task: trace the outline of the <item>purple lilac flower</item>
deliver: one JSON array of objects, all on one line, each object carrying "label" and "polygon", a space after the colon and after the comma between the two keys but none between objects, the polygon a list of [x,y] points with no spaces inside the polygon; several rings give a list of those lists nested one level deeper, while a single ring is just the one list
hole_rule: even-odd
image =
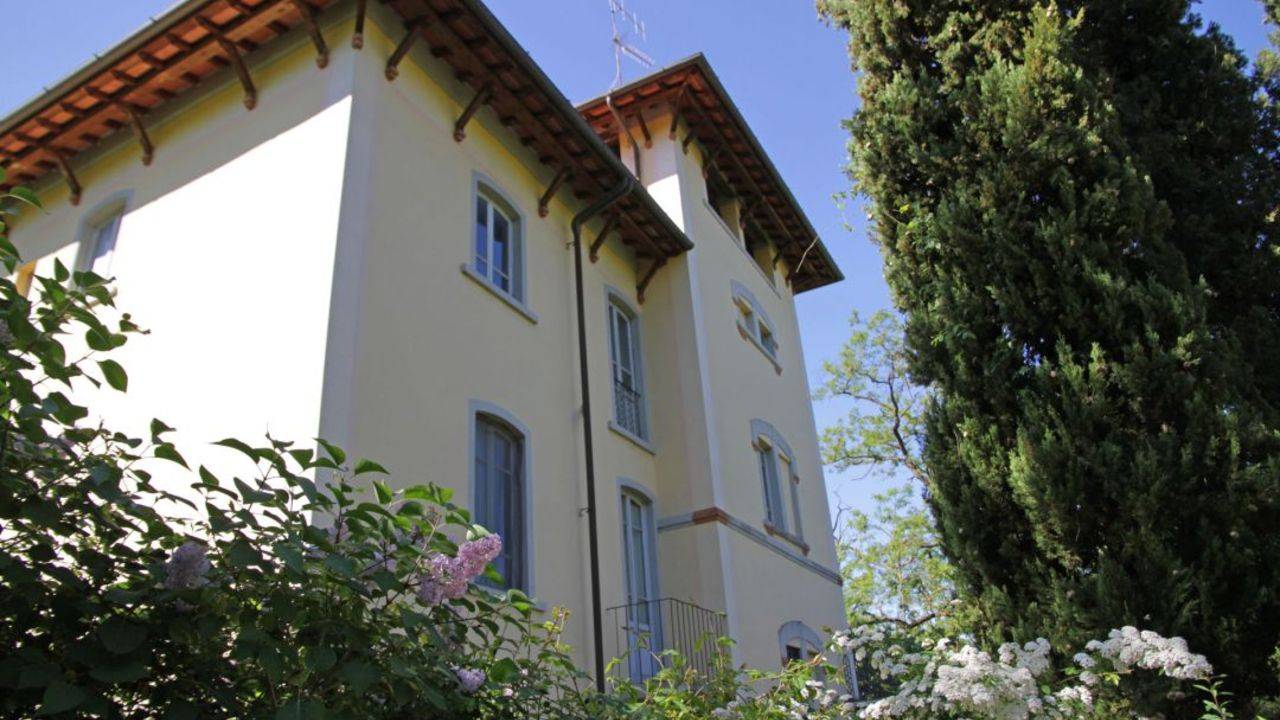
[{"label": "purple lilac flower", "polygon": [[211,570],[211,564],[207,556],[207,551],[204,545],[193,541],[188,541],[175,550],[166,564],[166,577],[163,585],[170,590],[181,590],[200,587],[207,583],[206,575]]},{"label": "purple lilac flower", "polygon": [[472,580],[483,572],[485,568],[501,551],[502,543],[500,536],[491,535],[480,539],[463,543],[459,548],[457,557],[438,554],[432,556],[419,579],[418,598],[425,606],[437,606],[445,600],[455,600],[464,596]]},{"label": "purple lilac flower", "polygon": [[462,692],[466,694],[475,694],[483,684],[486,678],[485,674],[482,670],[466,668],[455,668],[454,672],[458,680]]}]

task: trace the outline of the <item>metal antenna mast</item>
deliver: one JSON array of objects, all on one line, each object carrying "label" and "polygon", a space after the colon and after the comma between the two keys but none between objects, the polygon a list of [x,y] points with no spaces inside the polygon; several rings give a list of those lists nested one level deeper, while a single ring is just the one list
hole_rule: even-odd
[{"label": "metal antenna mast", "polygon": [[615,52],[615,78],[610,88],[610,92],[622,84],[622,59],[625,55],[647,68],[654,66],[654,61],[634,44],[633,40],[646,41],[646,29],[644,23],[635,12],[628,10],[625,6],[623,0],[609,0],[613,43]]}]

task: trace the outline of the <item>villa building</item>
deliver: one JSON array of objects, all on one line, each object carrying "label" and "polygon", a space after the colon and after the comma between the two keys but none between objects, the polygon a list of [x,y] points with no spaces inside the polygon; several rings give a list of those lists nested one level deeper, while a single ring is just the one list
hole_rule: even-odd
[{"label": "villa building", "polygon": [[56,259],[115,279],[117,304],[149,331],[119,352],[132,380],[127,394],[104,392],[93,400],[113,425],[142,433],[153,415],[180,429],[177,440],[192,464],[225,465],[231,453],[208,443],[224,437],[327,438],[357,456],[377,459],[400,485],[431,482],[455,489],[455,501],[505,538],[502,575],[545,607],[564,606],[573,612],[566,639],[589,670],[600,656],[625,658],[617,671],[641,677],[653,670],[635,639],[691,651],[703,631],[731,635],[738,661],[766,668],[819,651],[823,629],[844,626],[840,581],[793,297],[841,279],[840,272],[706,60],[698,55],[574,108],[479,0],[187,0],[0,122],[0,156],[10,181],[35,187],[47,209],[18,217],[11,238],[39,273]]}]

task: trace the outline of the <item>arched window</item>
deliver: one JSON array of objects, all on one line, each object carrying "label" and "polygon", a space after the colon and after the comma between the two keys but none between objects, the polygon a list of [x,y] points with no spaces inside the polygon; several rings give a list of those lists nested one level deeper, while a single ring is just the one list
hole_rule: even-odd
[{"label": "arched window", "polygon": [[494,188],[478,180],[475,186],[475,214],[473,260],[473,271],[495,289],[508,295],[518,302],[524,303],[524,249],[521,217],[514,207]]},{"label": "arched window", "polygon": [[770,530],[803,545],[803,532],[799,502],[799,477],[796,467],[796,454],[775,427],[763,420],[755,419],[751,421],[752,445],[756,452],[762,487],[765,513],[764,520]]},{"label": "arched window", "polygon": [[660,653],[664,648],[661,605],[657,590],[656,533],[651,500],[633,487],[623,487],[621,494],[621,520],[628,663],[632,681],[651,677],[659,667],[655,653]]},{"label": "arched window", "polygon": [[526,460],[525,435],[510,423],[492,414],[476,412],[474,422],[474,516],[478,524],[501,536],[503,543],[502,553],[492,563],[503,579],[503,587],[528,590],[526,514]]},{"label": "arched window", "polygon": [[781,662],[784,667],[792,662],[806,662],[822,654],[822,643],[817,634],[803,622],[796,620],[785,622],[778,631],[781,656]]}]

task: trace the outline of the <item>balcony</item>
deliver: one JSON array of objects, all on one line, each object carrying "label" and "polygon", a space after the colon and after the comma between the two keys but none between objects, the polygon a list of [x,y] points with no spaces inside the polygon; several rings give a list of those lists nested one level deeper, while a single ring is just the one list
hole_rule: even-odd
[{"label": "balcony", "polygon": [[606,620],[613,629],[611,655],[617,659],[613,675],[640,685],[663,668],[664,659],[662,653],[668,650],[676,651],[685,658],[689,667],[704,674],[712,667],[720,649],[717,640],[727,635],[726,615],[673,597],[613,607],[606,610]]},{"label": "balcony", "polygon": [[614,386],[615,408],[615,422],[624,430],[637,438],[644,440],[648,439],[644,413],[643,397],[639,392],[620,380],[615,380]]}]

